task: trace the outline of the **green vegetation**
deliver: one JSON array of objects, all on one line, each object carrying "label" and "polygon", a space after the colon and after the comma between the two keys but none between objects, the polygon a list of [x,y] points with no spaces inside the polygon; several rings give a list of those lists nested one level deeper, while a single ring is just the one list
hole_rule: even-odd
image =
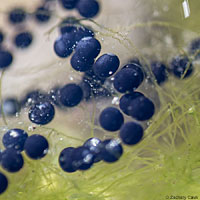
[{"label": "green vegetation", "polygon": [[[154,118],[149,122],[149,126],[146,130],[144,140],[134,147],[125,147],[125,152],[121,159],[114,164],[97,163],[91,170],[84,172],[78,172],[71,174],[64,173],[59,167],[57,161],[58,155],[62,148],[72,145],[77,146],[82,144],[81,140],[71,137],[59,132],[59,127],[55,125],[55,129],[39,127],[32,133],[41,133],[49,138],[51,150],[48,156],[41,160],[37,161],[33,161],[25,157],[25,165],[23,170],[15,174],[7,174],[10,182],[9,188],[4,194],[0,196],[0,200],[164,200],[168,196],[196,196],[200,197],[200,98],[199,75],[200,77],[199,62],[194,65],[195,71],[190,78],[183,80],[178,80],[171,76],[166,84],[160,88],[155,82],[154,92],[157,91],[160,99],[160,105]],[[158,30],[167,31],[175,42],[175,49],[168,49],[162,45],[166,52],[165,61],[175,52],[180,53],[186,53],[184,47],[189,43],[191,38],[198,36],[200,32],[200,26],[199,22],[200,14],[199,10],[200,4],[198,0],[190,1],[191,17],[185,20],[180,14],[181,8],[181,0],[176,0],[170,11],[167,15],[163,14],[163,20],[150,21],[138,24],[133,24],[124,30],[130,32],[137,28],[149,30],[152,35]],[[145,55],[137,50],[130,38],[125,36],[117,30],[111,30],[101,25],[94,24],[100,35],[118,42],[122,48],[128,48],[128,51],[136,51],[144,62],[148,62]],[[26,125],[16,125],[26,129],[31,135],[31,132]],[[16,122],[10,122],[9,126],[14,127]],[[154,3],[163,4],[161,0]],[[0,131],[3,133],[3,126]],[[158,36],[162,39],[163,35]]]}]

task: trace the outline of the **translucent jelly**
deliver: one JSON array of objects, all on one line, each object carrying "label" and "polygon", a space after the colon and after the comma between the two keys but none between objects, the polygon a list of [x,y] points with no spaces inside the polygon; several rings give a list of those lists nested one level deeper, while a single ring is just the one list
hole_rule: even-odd
[{"label": "translucent jelly", "polygon": [[[199,0],[125,0],[39,0],[35,1],[13,0],[1,1],[0,29],[3,34],[3,39],[0,45],[0,138],[0,200],[101,200],[155,200],[183,197],[196,199],[200,198],[199,167],[200,154],[199,145],[200,122],[199,57],[199,15],[200,4]],[[30,48],[18,49],[15,45],[14,39],[17,34],[27,32],[33,36]],[[8,131],[15,129],[23,130],[29,136],[21,139],[13,132],[4,142],[3,137]],[[101,113],[108,108],[113,108],[116,113],[106,112],[101,121]],[[12,104],[5,106],[4,101],[8,99],[13,99]],[[27,42],[22,38],[18,43],[27,46]],[[21,9],[20,13],[16,13],[16,9]]]}]

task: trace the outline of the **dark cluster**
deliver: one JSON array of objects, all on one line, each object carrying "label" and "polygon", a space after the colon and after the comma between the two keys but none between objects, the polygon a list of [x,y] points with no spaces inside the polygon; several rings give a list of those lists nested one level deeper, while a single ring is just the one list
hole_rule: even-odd
[{"label": "dark cluster", "polygon": [[[11,129],[9,130],[3,135],[2,142],[5,148],[5,150],[1,151],[0,154],[0,163],[3,169],[10,173],[15,173],[19,171],[23,168],[24,164],[24,159],[22,154],[23,150],[29,158],[34,160],[43,158],[48,152],[49,145],[47,140],[44,136],[36,134],[29,136],[28,135],[25,131],[21,129],[15,128],[16,129]],[[8,181],[6,177],[6,176],[1,173],[0,174],[0,194],[4,192],[6,189],[8,185]]]},{"label": "dark cluster", "polygon": [[[84,91],[88,97],[90,93],[90,82],[97,85],[103,85],[106,80],[113,75],[114,79],[110,84],[114,86],[115,92],[123,93],[120,99],[119,108],[113,107],[107,107],[100,113],[99,120],[100,125],[104,130],[112,132],[119,131],[119,139],[110,139],[103,141],[97,138],[91,138],[83,144],[83,146],[75,148],[73,147],[68,147],[62,151],[59,157],[59,163],[62,169],[67,172],[74,172],[78,170],[88,170],[93,164],[102,160],[106,162],[115,162],[122,156],[123,150],[121,142],[130,146],[138,144],[142,139],[144,134],[144,130],[141,124],[135,121],[131,121],[125,122],[124,114],[131,117],[135,120],[140,121],[146,121],[151,119],[155,112],[155,106],[151,99],[150,99],[140,92],[136,91],[136,90],[142,83],[144,79],[148,78],[144,72],[143,64],[141,64],[139,60],[133,60],[118,70],[120,63],[119,58],[115,55],[108,53],[101,56],[95,61],[95,59],[100,52],[100,46],[94,37],[87,37],[82,39],[79,43],[74,46],[74,53],[71,59],[71,64],[74,70],[82,72],[85,72],[83,84],[83,95]],[[171,73],[176,77],[180,79],[188,77],[192,72],[193,68],[191,60],[187,57],[182,55],[172,59],[172,60],[168,67],[163,63],[159,61],[153,61],[150,66],[156,82],[160,85],[167,81],[169,73]],[[87,76],[92,78],[88,80]],[[85,144],[89,144],[86,147]]]},{"label": "dark cluster", "polygon": [[69,10],[76,9],[82,17],[88,18],[92,18],[96,16],[99,12],[100,8],[98,1],[94,0],[59,0],[59,1],[63,8]]},{"label": "dark cluster", "polygon": [[88,170],[95,163],[102,161],[104,161],[108,163],[112,163],[117,161],[122,155],[123,154],[123,150],[122,145],[121,145],[119,140],[115,139],[109,139],[102,141],[100,139],[96,138],[89,138],[82,146],[74,148],[73,147],[69,147],[62,150],[59,156],[59,164],[62,169],[66,172],[70,173],[74,172],[78,170]]}]

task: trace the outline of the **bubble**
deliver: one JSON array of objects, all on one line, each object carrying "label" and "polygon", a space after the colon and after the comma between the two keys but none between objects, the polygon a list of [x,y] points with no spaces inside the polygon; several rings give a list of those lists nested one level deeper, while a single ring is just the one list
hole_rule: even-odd
[{"label": "bubble", "polygon": [[112,104],[119,105],[119,98],[118,97],[114,97],[112,100]]}]

